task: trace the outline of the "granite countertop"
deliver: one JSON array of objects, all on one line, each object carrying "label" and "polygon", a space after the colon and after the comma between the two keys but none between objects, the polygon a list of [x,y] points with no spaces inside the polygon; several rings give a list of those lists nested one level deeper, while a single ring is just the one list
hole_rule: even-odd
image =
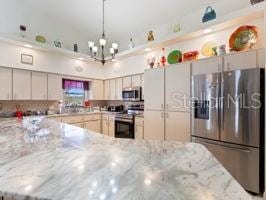
[{"label": "granite countertop", "polygon": [[185,144],[176,142],[133,140],[111,138],[100,134],[44,118],[38,126],[43,132],[31,133],[26,122],[30,118],[25,118],[22,122],[15,119],[0,119],[0,195],[16,200],[73,200],[92,200],[96,199],[105,200],[229,200],[247,200],[252,199],[232,177],[202,145],[189,143]]}]

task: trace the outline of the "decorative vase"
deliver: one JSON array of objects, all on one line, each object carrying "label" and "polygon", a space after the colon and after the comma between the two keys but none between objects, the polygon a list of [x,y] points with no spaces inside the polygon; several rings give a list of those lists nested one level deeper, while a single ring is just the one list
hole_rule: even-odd
[{"label": "decorative vase", "polygon": [[130,38],[129,49],[133,49],[135,46],[135,45],[132,38]]},{"label": "decorative vase", "polygon": [[226,45],[220,45],[218,48],[218,55],[225,55],[226,53]]},{"label": "decorative vase", "polygon": [[165,48],[162,48],[162,55],[160,61],[162,67],[165,67],[166,65],[167,60],[165,56]]},{"label": "decorative vase", "polygon": [[74,44],[74,52],[78,52],[78,44]]},{"label": "decorative vase", "polygon": [[25,25],[20,25],[20,34],[22,38],[25,38],[26,36],[26,31],[27,29]]},{"label": "decorative vase", "polygon": [[180,24],[174,24],[173,27],[173,32],[176,33],[181,31],[181,29]]},{"label": "decorative vase", "polygon": [[154,68],[156,60],[156,58],[154,57],[150,58],[149,57],[147,61],[151,69]]}]

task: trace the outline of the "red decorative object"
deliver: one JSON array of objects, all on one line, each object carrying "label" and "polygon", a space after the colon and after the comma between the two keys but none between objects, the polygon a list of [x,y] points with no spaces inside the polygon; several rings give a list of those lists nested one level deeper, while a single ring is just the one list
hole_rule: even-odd
[{"label": "red decorative object", "polygon": [[16,110],[17,110],[15,114],[16,118],[21,119],[23,118],[23,113],[20,108],[20,105],[16,105]]},{"label": "red decorative object", "polygon": [[258,28],[255,26],[244,25],[244,26],[239,27],[231,36],[229,40],[229,44],[230,50],[236,51],[240,51],[244,50],[251,49],[253,45],[257,42],[258,34]]},{"label": "red decorative object", "polygon": [[199,52],[197,51],[193,51],[185,53],[184,52],[183,59],[185,61],[196,60],[198,58]]},{"label": "red decorative object", "polygon": [[162,52],[163,52],[162,56],[160,60],[161,64],[161,66],[165,67],[166,65],[167,60],[165,56],[165,48],[162,48]]},{"label": "red decorative object", "polygon": [[86,101],[84,102],[85,106],[86,107],[90,107],[91,105],[90,101]]}]

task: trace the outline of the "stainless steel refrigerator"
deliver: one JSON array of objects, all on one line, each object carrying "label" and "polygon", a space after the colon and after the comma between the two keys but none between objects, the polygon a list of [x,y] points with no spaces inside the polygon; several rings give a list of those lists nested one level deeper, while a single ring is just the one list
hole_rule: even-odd
[{"label": "stainless steel refrigerator", "polygon": [[192,100],[193,104],[192,113],[192,141],[204,145],[220,162],[237,181],[247,190],[256,193],[262,193],[264,190],[264,69],[246,69],[227,72],[192,76]]}]

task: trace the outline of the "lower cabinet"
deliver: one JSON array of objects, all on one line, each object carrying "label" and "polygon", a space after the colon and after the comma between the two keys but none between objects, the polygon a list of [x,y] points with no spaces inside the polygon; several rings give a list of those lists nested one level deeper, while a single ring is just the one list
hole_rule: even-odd
[{"label": "lower cabinet", "polygon": [[164,111],[159,111],[145,110],[144,119],[144,125],[145,123],[144,130],[144,139],[159,140],[164,140]]},{"label": "lower cabinet", "polygon": [[190,113],[186,112],[166,112],[165,115],[165,140],[173,140],[181,142],[190,142]]},{"label": "lower cabinet", "polygon": [[84,122],[84,128],[98,133],[101,133],[101,120],[91,120],[93,121]]},{"label": "lower cabinet", "polygon": [[140,139],[138,140],[144,139],[144,127],[142,126],[135,126],[135,139]]},{"label": "lower cabinet", "polygon": [[115,137],[115,122],[114,120],[115,116],[110,114],[103,114],[102,117],[102,133],[107,136],[114,137]]},{"label": "lower cabinet", "polygon": [[101,114],[93,114],[89,115],[84,115],[84,128],[95,132],[101,133]]},{"label": "lower cabinet", "polygon": [[[144,125],[145,123],[144,130],[144,139],[159,140],[169,140],[183,142],[190,142],[190,113],[188,112],[171,112],[157,111],[153,111],[145,110]],[[135,133],[139,134],[139,130],[138,129]]]},{"label": "lower cabinet", "polygon": [[135,128],[134,126],[135,132],[135,139],[139,139],[140,140],[144,139],[144,119],[142,118],[136,117],[135,122]]},{"label": "lower cabinet", "polygon": [[109,123],[108,119],[106,120],[102,120],[102,134],[107,135],[108,137],[109,133]]}]

